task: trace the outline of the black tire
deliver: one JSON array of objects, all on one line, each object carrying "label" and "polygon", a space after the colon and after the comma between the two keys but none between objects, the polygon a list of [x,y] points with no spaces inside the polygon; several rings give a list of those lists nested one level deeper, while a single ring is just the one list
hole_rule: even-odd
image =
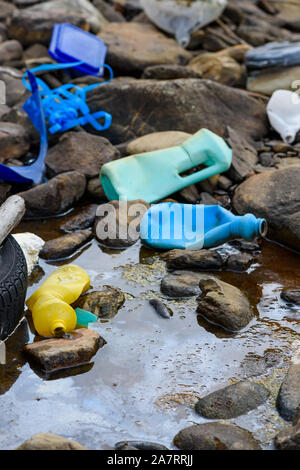
[{"label": "black tire", "polygon": [[27,265],[23,252],[19,245],[12,236],[8,236],[0,248],[0,340],[3,340],[12,333],[20,321],[23,315],[28,282]]}]

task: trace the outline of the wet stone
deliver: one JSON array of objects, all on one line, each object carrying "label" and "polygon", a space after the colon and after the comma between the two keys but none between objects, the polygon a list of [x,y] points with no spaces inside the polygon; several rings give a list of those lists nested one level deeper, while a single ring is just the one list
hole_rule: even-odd
[{"label": "wet stone", "polygon": [[103,347],[106,342],[98,333],[92,330],[84,328],[76,330],[73,332],[70,338],[52,338],[26,345],[23,350],[29,361],[43,371],[50,372],[73,367],[89,363],[92,357],[95,355],[99,348]]},{"label": "wet stone", "polygon": [[251,265],[254,261],[253,256],[247,253],[240,253],[236,254],[233,254],[228,257],[226,265],[226,269],[230,271],[242,272],[247,270]]},{"label": "wet stone", "polygon": [[53,178],[46,183],[33,187],[30,189],[18,194],[24,198],[26,206],[26,218],[45,217],[61,214],[62,213],[73,206],[84,194],[86,186],[86,179],[84,175],[75,171],[73,172],[67,172]]},{"label": "wet stone", "polygon": [[89,230],[82,230],[71,234],[67,234],[52,240],[46,242],[43,248],[40,253],[40,257],[44,259],[50,260],[54,260],[63,259],[69,256],[91,240],[93,237],[93,233]]},{"label": "wet stone", "polygon": [[189,297],[194,296],[200,294],[199,282],[203,277],[207,277],[207,275],[202,273],[190,271],[175,271],[170,274],[164,277],[161,282],[161,292],[166,295],[170,297]]},{"label": "wet stone", "polygon": [[225,424],[217,422],[207,423],[191,426],[180,431],[174,438],[174,443],[180,450],[259,450],[260,447],[250,432],[233,424]]},{"label": "wet stone", "polygon": [[284,379],[279,392],[277,399],[277,407],[281,416],[288,421],[292,421],[297,410],[300,405],[300,364],[294,364],[290,366],[290,367]]},{"label": "wet stone", "polygon": [[208,250],[185,250],[175,249],[165,253],[160,256],[166,263],[168,269],[187,269],[210,270],[218,270],[222,268],[223,262],[221,257],[216,251]]},{"label": "wet stone", "polygon": [[101,205],[98,210],[94,228],[98,241],[106,247],[124,249],[136,243],[140,237],[139,228],[143,217],[149,208],[149,204],[142,200],[137,200],[135,201],[110,201],[109,203]]},{"label": "wet stone", "polygon": [[299,212],[300,194],[299,190],[300,164],[288,167],[277,170],[268,171],[258,175],[253,176],[241,184],[235,192],[233,200],[233,206],[239,215],[247,213],[252,213],[257,217],[264,218],[268,221],[269,229],[268,237],[293,249],[300,250],[300,235]]},{"label": "wet stone", "polygon": [[81,308],[94,314],[101,319],[108,319],[112,318],[116,316],[119,310],[123,305],[125,301],[125,297],[120,289],[107,286],[106,285],[104,290],[85,294],[86,295],[81,296],[76,305]]},{"label": "wet stone", "polygon": [[239,239],[235,240],[233,240],[229,242],[230,244],[231,245],[239,249],[244,252],[255,253],[259,252],[260,251],[260,247],[258,243],[256,241],[250,242],[245,240]]},{"label": "wet stone", "polygon": [[49,433],[41,433],[33,436],[27,440],[16,449],[14,450],[18,450],[25,451],[25,450],[32,451],[36,450],[51,451],[64,451],[68,450],[75,451],[80,451],[87,450],[81,444],[73,440],[65,438],[61,436],[55,434]]},{"label": "wet stone", "polygon": [[263,356],[259,356],[255,354],[250,353],[246,355],[244,359],[241,363],[241,367],[245,378],[253,377],[263,375],[267,373],[274,368],[282,368],[286,367],[286,361],[289,359],[279,350],[266,350]]},{"label": "wet stone", "polygon": [[158,299],[151,299],[149,302],[152,307],[154,308],[158,315],[162,317],[162,318],[169,319],[173,316],[173,311],[161,301]]},{"label": "wet stone", "polygon": [[248,300],[244,294],[237,288],[220,280],[219,279],[201,279],[199,285],[202,293],[198,298],[198,305],[197,312],[207,319],[207,320],[224,328],[230,331],[238,331],[247,326],[254,316]]},{"label": "wet stone", "polygon": [[216,391],[204,397],[198,401],[195,408],[198,413],[208,419],[230,419],[244,414],[256,408],[264,403],[267,399],[269,395],[269,391],[262,385],[252,382],[247,381],[237,383]]},{"label": "wet stone", "polygon": [[75,215],[73,215],[65,222],[60,226],[60,230],[67,233],[79,230],[82,230],[90,228],[94,225],[94,222],[96,217],[96,213],[98,206],[97,204],[91,204],[81,208],[79,212]]},{"label": "wet stone", "polygon": [[146,451],[154,450],[161,451],[168,450],[168,448],[160,444],[151,442],[143,441],[122,441],[115,444],[115,449],[118,450],[132,450],[130,449],[139,450],[148,450]]},{"label": "wet stone", "polygon": [[291,290],[286,290],[281,293],[281,298],[287,302],[289,304],[295,305],[299,305],[300,307],[300,289],[294,289],[296,290],[289,289]]}]

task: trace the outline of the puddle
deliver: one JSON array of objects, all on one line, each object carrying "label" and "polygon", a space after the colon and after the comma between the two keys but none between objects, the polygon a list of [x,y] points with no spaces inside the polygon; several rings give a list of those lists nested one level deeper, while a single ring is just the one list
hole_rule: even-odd
[{"label": "puddle", "polygon": [[[77,375],[46,380],[36,374],[24,359],[20,351],[23,345],[34,340],[26,319],[7,343],[7,366],[0,366],[0,449],[12,449],[37,432],[52,432],[74,439],[91,449],[111,449],[116,442],[124,440],[144,440],[157,442],[173,449],[172,439],[181,428],[206,421],[194,412],[193,406],[198,397],[246,377],[263,383],[272,391],[268,403],[249,413],[232,421],[253,432],[264,448],[272,448],[272,438],[285,424],[278,415],[274,403],[282,379],[299,343],[300,312],[286,305],[280,298],[281,288],[300,288],[300,256],[265,241],[254,265],[247,273],[216,273],[220,278],[242,289],[257,309],[257,315],[247,328],[236,334],[227,333],[196,316],[196,299],[171,300],[160,294],[160,281],[166,272],[165,265],[156,254],[138,244],[121,253],[104,250],[95,241],[70,260],[89,271],[94,289],[107,285],[120,287],[126,295],[126,302],[116,317],[104,323],[98,322],[91,326],[108,342],[94,357],[91,367]],[[33,231],[46,240],[59,236],[58,228],[63,219],[55,219],[50,221],[22,223],[18,231]],[[175,314],[171,320],[160,318],[147,301],[154,297],[162,298]],[[37,288],[38,284],[60,264],[41,261],[35,284],[28,289],[28,296]],[[231,249],[227,244],[223,249],[226,254]]]}]

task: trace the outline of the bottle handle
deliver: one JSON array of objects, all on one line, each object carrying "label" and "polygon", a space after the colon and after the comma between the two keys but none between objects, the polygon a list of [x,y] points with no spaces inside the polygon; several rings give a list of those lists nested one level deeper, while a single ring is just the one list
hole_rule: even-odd
[{"label": "bottle handle", "polygon": [[220,163],[216,162],[215,164],[211,166],[198,171],[199,172],[193,173],[184,177],[180,176],[186,185],[191,185],[199,182],[205,179],[207,179],[218,173],[219,173],[224,170],[220,167]]}]

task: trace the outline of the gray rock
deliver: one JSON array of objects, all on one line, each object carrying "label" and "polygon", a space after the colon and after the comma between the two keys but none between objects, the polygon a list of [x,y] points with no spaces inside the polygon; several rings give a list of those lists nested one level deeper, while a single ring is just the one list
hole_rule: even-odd
[{"label": "gray rock", "polygon": [[98,206],[97,204],[91,204],[81,208],[79,212],[74,215],[71,215],[66,222],[65,222],[60,226],[60,230],[67,233],[75,231],[80,230],[91,228],[94,224],[96,216],[96,213]]},{"label": "gray rock", "polygon": [[101,32],[101,38],[107,44],[108,48],[107,62],[112,66],[114,70],[123,74],[134,75],[142,73],[147,66],[163,64],[172,64],[176,63],[181,64],[187,62],[190,57],[190,53],[181,48],[173,38],[169,38],[159,31],[153,25],[130,22],[122,23],[109,23]]},{"label": "gray rock", "polygon": [[137,441],[123,441],[115,444],[115,449],[118,450],[130,450],[128,449],[124,449],[124,447],[129,447],[131,451],[131,449],[139,450],[144,451],[148,451],[152,450],[161,451],[168,450],[168,448],[160,444],[155,443],[151,442]]},{"label": "gray rock", "polygon": [[94,5],[108,21],[113,22],[124,22],[126,21],[122,14],[117,11],[112,5],[108,3],[104,0],[94,0],[93,3]]},{"label": "gray rock", "polygon": [[14,106],[17,103],[23,98],[27,92],[23,84],[21,79],[22,75],[19,70],[11,67],[4,66],[0,66],[0,79],[5,83],[6,91],[6,105],[10,107]]},{"label": "gray rock", "polygon": [[[99,206],[95,223],[94,229],[97,239],[104,245],[111,248],[115,248],[124,249],[136,243],[139,238],[139,230],[140,224],[144,215],[150,207],[149,204],[142,200],[137,200],[135,201],[110,201],[109,203]],[[132,210],[136,210],[136,214],[132,214]]]},{"label": "gray rock", "polygon": [[198,305],[197,312],[204,316],[209,321],[231,331],[238,331],[247,326],[253,317],[253,313],[248,300],[242,292],[237,288],[220,280],[213,278],[209,279],[201,279],[199,285],[202,292],[198,299]]},{"label": "gray rock", "polygon": [[58,23],[69,23],[81,28],[81,29],[88,30],[89,26],[84,17],[81,15],[71,12],[67,12],[58,7],[56,10],[48,11],[33,11],[29,8],[27,8],[15,11],[11,19],[8,29],[10,38],[19,40],[20,43],[24,46],[40,43],[47,45],[49,44],[51,38],[54,25]]},{"label": "gray rock", "polygon": [[46,164],[52,176],[61,173],[74,170],[82,173],[88,178],[99,176],[102,165],[120,157],[119,151],[111,145],[109,141],[102,137],[90,134],[86,132],[77,132],[71,131],[61,136],[58,144],[51,148],[48,153],[46,160]]},{"label": "gray rock", "polygon": [[278,170],[269,171],[252,177],[248,179],[238,187],[234,194],[233,205],[238,214],[252,213],[258,217],[266,218],[269,226],[269,230],[268,237],[299,251],[300,249],[300,193],[299,189],[300,173],[300,165],[296,165]]},{"label": "gray rock", "polygon": [[241,363],[241,367],[243,371],[243,376],[246,378],[264,375],[274,368],[278,368],[277,369],[286,367],[286,361],[288,360],[286,356],[284,356],[281,350],[266,350],[263,356],[259,356],[252,353],[248,353],[245,357]]},{"label": "gray rock", "polygon": [[174,443],[180,450],[259,450],[260,447],[250,432],[233,424],[226,423],[212,422],[191,426],[180,431],[174,438]]},{"label": "gray rock", "polygon": [[147,67],[144,71],[142,78],[149,79],[164,80],[184,78],[202,78],[202,74],[199,73],[192,68],[188,66],[179,65],[173,64],[164,64],[162,65],[156,65]]},{"label": "gray rock", "polygon": [[97,34],[107,23],[107,21],[102,14],[90,1],[86,0],[49,0],[51,1],[42,2],[27,9],[27,11],[32,12],[36,12],[50,14],[59,10],[62,14],[67,15],[71,13],[73,14],[77,14],[83,17],[88,25],[93,33]]},{"label": "gray rock", "polygon": [[41,44],[37,43],[30,46],[24,51],[23,58],[26,60],[31,59],[35,59],[43,57],[47,57],[49,56],[47,47]]},{"label": "gray rock", "polygon": [[175,271],[170,274],[164,277],[161,282],[161,289],[162,293],[171,297],[189,297],[194,296],[200,294],[199,281],[204,278],[209,276],[202,273],[190,271]]},{"label": "gray rock", "polygon": [[279,450],[300,450],[300,421],[296,425],[283,430],[278,434],[275,437],[274,444],[275,442],[275,447]]},{"label": "gray rock", "polygon": [[299,305],[300,307],[300,289],[294,289],[296,290],[288,289],[290,290],[286,290],[281,293],[281,298],[290,304]]},{"label": "gray rock", "polygon": [[218,270],[222,268],[223,262],[221,257],[217,251],[211,250],[185,250],[175,249],[162,254],[161,253],[161,258],[166,261],[168,269],[187,269],[210,270]]},{"label": "gray rock", "polygon": [[191,135],[191,134],[186,133],[178,131],[165,131],[161,132],[157,132],[145,135],[134,140],[129,143],[126,147],[126,155],[132,155],[164,149],[183,144]]},{"label": "gray rock", "polygon": [[2,119],[10,110],[11,109],[7,106],[3,104],[0,104],[0,121],[2,121]]},{"label": "gray rock", "polygon": [[45,183],[18,194],[25,199],[26,207],[26,218],[46,217],[60,214],[73,206],[75,202],[79,201],[85,192],[86,182],[85,176],[78,172],[73,171],[61,174]]},{"label": "gray rock", "polygon": [[290,367],[285,377],[280,389],[277,399],[277,407],[281,416],[288,421],[292,421],[297,410],[300,405],[300,364],[294,364],[290,366]]},{"label": "gray rock", "polygon": [[3,64],[9,62],[13,60],[17,60],[22,58],[23,50],[22,46],[18,41],[14,40],[9,40],[0,44],[0,64]]},{"label": "gray rock", "polygon": [[235,130],[230,127],[227,128],[228,134],[227,142],[231,146],[233,153],[232,160],[232,164],[230,168],[227,173],[230,179],[235,182],[238,183],[242,182],[251,171],[254,171],[258,158],[257,156],[257,152],[255,148],[248,139],[244,137],[242,133]]},{"label": "gray rock", "polygon": [[25,450],[32,451],[40,450],[47,451],[64,451],[68,450],[73,451],[80,451],[87,450],[81,444],[73,440],[68,439],[58,435],[50,433],[41,433],[33,436],[20,445],[16,450],[27,451]]},{"label": "gray rock", "polygon": [[263,167],[268,167],[272,166],[273,162],[273,153],[267,152],[261,152],[259,156],[259,161]]},{"label": "gray rock", "polygon": [[262,385],[253,382],[243,381],[229,386],[212,393],[204,397],[197,402],[195,409],[201,415],[209,419],[230,419],[244,414],[256,408],[265,402],[269,395],[269,391]]},{"label": "gray rock", "polygon": [[201,195],[200,199],[200,203],[206,205],[218,205],[220,204],[218,200],[210,194],[207,192],[202,192]]},{"label": "gray rock", "polygon": [[88,182],[87,187],[87,192],[89,196],[96,200],[100,202],[104,202],[107,201],[107,196],[106,196],[102,186],[100,178],[98,177],[90,179]]},{"label": "gray rock", "polygon": [[190,204],[195,204],[200,201],[201,197],[201,195],[196,185],[194,184],[187,187],[180,191],[180,195],[184,200],[186,202]]},{"label": "gray rock", "polygon": [[114,144],[125,142],[140,136],[154,132],[174,130],[178,129],[188,133],[195,133],[201,128],[205,127],[221,136],[225,135],[226,127],[229,125],[239,133],[251,138],[260,139],[267,132],[265,107],[256,100],[240,90],[225,86],[208,80],[190,79],[180,79],[176,80],[158,80],[117,80],[109,84],[93,90],[88,93],[88,103],[92,111],[104,109],[114,115],[112,126],[103,134]]},{"label": "gray rock", "polygon": [[0,183],[0,205],[5,201],[9,192],[12,186],[6,183]]},{"label": "gray rock", "polygon": [[72,254],[88,242],[93,238],[93,233],[88,230],[82,230],[77,232],[71,233],[46,242],[43,248],[40,253],[40,257],[44,259],[51,260],[64,259]]},{"label": "gray rock", "polygon": [[9,20],[9,19],[17,9],[16,6],[11,3],[10,3],[7,1],[0,1],[0,19],[1,23],[3,21]]},{"label": "gray rock", "polygon": [[79,301],[77,302],[77,306],[96,315],[101,319],[108,319],[112,318],[116,316],[119,310],[123,305],[125,301],[125,297],[121,290],[117,288],[114,288],[109,286],[105,286],[105,289],[101,291],[97,291],[90,293],[88,293],[80,297]]},{"label": "gray rock", "polygon": [[230,271],[242,272],[247,270],[251,265],[254,261],[253,256],[247,253],[240,253],[236,254],[232,254],[227,258],[226,269]]},{"label": "gray rock", "polygon": [[22,156],[28,151],[30,147],[26,131],[21,125],[10,123],[4,122],[0,122],[0,162],[2,163],[7,160],[17,158]]},{"label": "gray rock", "polygon": [[169,319],[173,316],[173,314],[172,310],[168,307],[161,301],[158,299],[151,299],[149,302],[150,304],[155,310],[158,314],[158,315],[162,317],[162,318]]}]

